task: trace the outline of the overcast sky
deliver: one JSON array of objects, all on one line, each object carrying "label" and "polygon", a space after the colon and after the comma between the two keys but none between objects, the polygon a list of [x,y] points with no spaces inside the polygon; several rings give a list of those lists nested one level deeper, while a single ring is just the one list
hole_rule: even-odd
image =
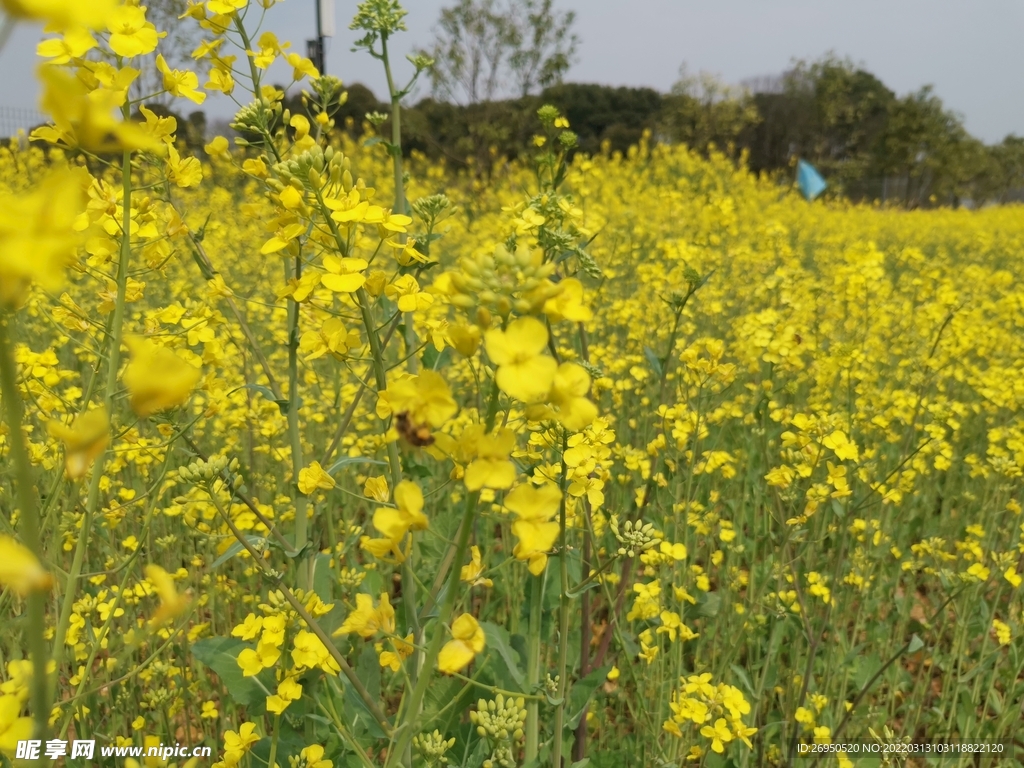
[{"label": "overcast sky", "polygon": [[[680,64],[685,62],[691,72],[708,70],[731,82],[782,72],[794,58],[814,59],[831,50],[866,67],[900,95],[931,83],[948,108],[961,112],[971,133],[988,142],[1000,141],[1008,133],[1024,134],[1024,0],[703,0],[558,0],[556,6],[577,11],[576,29],[581,39],[577,61],[568,74],[569,81],[652,87],[665,91],[676,81]],[[35,107],[37,99],[33,70],[34,48],[42,33],[38,27],[24,25],[17,28],[0,56],[0,107]],[[358,0],[336,0],[337,36],[330,40],[327,70],[347,83],[363,82],[382,97],[385,89],[379,62],[349,51],[355,35],[347,29]],[[286,0],[267,13],[267,26],[305,52],[304,41],[315,29],[315,0]],[[406,0],[408,31],[393,41],[399,55],[428,43],[440,9],[455,0]],[[230,101],[210,99],[205,107],[213,116],[227,116],[234,108]],[[396,68],[407,74],[410,67],[402,60]]]}]

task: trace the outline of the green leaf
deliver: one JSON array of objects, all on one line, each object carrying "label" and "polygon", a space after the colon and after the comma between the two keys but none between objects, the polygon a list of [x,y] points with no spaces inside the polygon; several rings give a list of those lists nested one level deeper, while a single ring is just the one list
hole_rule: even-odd
[{"label": "green leaf", "polygon": [[832,499],[831,506],[834,513],[837,517],[841,519],[845,516],[846,512],[844,505],[837,499]]},{"label": "green leaf", "polygon": [[586,768],[590,763],[590,757],[584,758],[571,764],[570,768]]},{"label": "green leaf", "polygon": [[330,566],[331,555],[320,553],[314,558],[313,565],[313,588],[318,597],[326,604],[332,603],[333,597],[334,574]]},{"label": "green leaf", "polygon": [[271,402],[276,402],[276,397],[271,389],[267,386],[254,384],[246,384],[242,388],[254,391],[262,395],[267,400]]},{"label": "green leaf", "polygon": [[[216,560],[210,565],[211,569],[215,569],[237,555],[244,548],[241,542],[236,541]],[[261,549],[266,544],[266,538],[259,536],[245,536],[246,540],[249,545],[257,549]]]},{"label": "green leaf", "polygon": [[332,475],[342,467],[353,464],[362,464],[385,465],[387,462],[361,457],[344,457],[333,464],[326,470],[327,474]]},{"label": "green leaf", "polygon": [[446,347],[439,353],[432,344],[428,344],[425,348],[421,356],[421,361],[424,368],[436,371],[446,366],[450,362],[451,356],[451,348]]},{"label": "green leaf", "polygon": [[605,680],[608,673],[611,669],[611,665],[606,665],[591,672],[581,680],[575,683],[572,687],[569,699],[568,711],[570,715],[566,723],[566,728],[573,730],[578,726],[588,705],[598,688]]},{"label": "green leaf", "polygon": [[[371,738],[385,738],[385,734],[364,701],[347,680],[339,679],[339,683],[345,687],[345,704],[355,712],[355,718],[362,727],[366,728]],[[355,671],[356,676],[375,700],[379,700],[380,686],[380,667],[377,663],[377,655],[371,645],[367,645],[359,656]],[[376,668],[376,681],[368,668],[370,658]],[[368,660],[367,656],[367,650],[371,652]]]},{"label": "green leaf", "polygon": [[432,683],[428,688],[424,698],[423,715],[424,731],[437,729],[442,733],[448,733],[454,723],[460,719],[471,698],[473,688],[456,679],[439,679]]},{"label": "green leaf", "polygon": [[216,637],[199,640],[190,647],[196,659],[216,673],[230,696],[236,703],[245,706],[251,706],[264,700],[267,694],[255,678],[245,677],[237,662],[238,653],[249,646],[242,641],[232,637]]},{"label": "green leaf", "polygon": [[486,621],[479,624],[484,629],[487,645],[499,653],[520,691],[526,691],[525,679],[519,665],[520,661],[519,655],[511,646],[508,632],[502,627]]},{"label": "green leaf", "polygon": [[721,607],[721,596],[716,592],[709,592],[707,593],[702,593],[698,600],[696,612],[699,616],[708,617],[715,617],[718,613]]},{"label": "green leaf", "polygon": [[741,667],[735,664],[731,664],[730,668],[733,673],[739,680],[750,695],[755,697],[755,692],[750,679],[746,671]]},{"label": "green leaf", "polygon": [[651,347],[645,346],[644,349],[644,353],[654,372],[659,377],[663,376],[663,365],[661,360]]}]

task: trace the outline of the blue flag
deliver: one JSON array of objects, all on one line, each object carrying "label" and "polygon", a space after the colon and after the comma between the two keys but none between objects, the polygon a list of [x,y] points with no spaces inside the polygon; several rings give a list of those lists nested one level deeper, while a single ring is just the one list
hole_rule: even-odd
[{"label": "blue flag", "polygon": [[822,177],[812,165],[801,159],[798,161],[797,172],[797,180],[800,190],[807,200],[812,201],[826,189],[827,185],[825,181]]}]

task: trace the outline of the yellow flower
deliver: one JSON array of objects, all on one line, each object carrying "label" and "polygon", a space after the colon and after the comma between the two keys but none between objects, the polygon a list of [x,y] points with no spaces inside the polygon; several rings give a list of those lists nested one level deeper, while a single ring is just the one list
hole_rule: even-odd
[{"label": "yellow flower", "polygon": [[516,475],[516,467],[508,458],[515,446],[515,433],[508,428],[498,430],[492,435],[476,435],[476,431],[469,434],[469,439],[476,444],[470,447],[475,450],[477,458],[469,464],[465,471],[464,480],[467,490],[476,491],[483,488],[506,489],[513,485]]},{"label": "yellow flower", "polygon": [[306,467],[300,470],[297,483],[299,491],[306,495],[310,495],[317,490],[331,490],[336,486],[336,482],[322,467],[318,462],[315,461]]},{"label": "yellow flower", "polygon": [[172,70],[167,64],[162,54],[158,54],[156,61],[157,69],[162,75],[162,82],[164,89],[175,96],[187,98],[197,104],[202,104],[205,100],[206,94],[195,89],[199,87],[198,77],[195,73],[190,71]]},{"label": "yellow flower", "polygon": [[145,20],[146,7],[127,5],[119,5],[107,18],[107,27],[110,32],[109,44],[112,51],[121,57],[130,57],[151,53],[157,46],[158,40],[164,33],[158,34],[153,24]]},{"label": "yellow flower", "polygon": [[340,671],[337,661],[332,657],[328,649],[318,636],[306,630],[302,630],[295,637],[291,654],[292,660],[296,666],[311,669],[317,667],[331,675],[337,675]]},{"label": "yellow flower", "polygon": [[402,480],[395,489],[395,502],[398,508],[386,507],[378,507],[373,516],[373,526],[385,538],[364,542],[364,548],[379,557],[390,551],[401,561],[405,558],[399,547],[407,532],[427,529],[429,522],[423,511],[424,501],[422,492],[417,484],[408,480]]},{"label": "yellow flower", "polygon": [[392,638],[389,642],[394,650],[383,650],[381,645],[378,647],[379,653],[379,663],[382,668],[389,668],[394,672],[398,672],[401,666],[401,661],[411,655],[415,648],[412,644],[414,640],[414,635],[410,633],[402,640]]},{"label": "yellow flower", "polygon": [[547,418],[555,418],[567,429],[577,432],[585,429],[597,418],[598,412],[596,407],[586,396],[590,389],[591,383],[590,375],[582,366],[572,363],[562,363],[557,369],[547,399],[554,408],[535,407],[529,411],[530,418],[536,420]]},{"label": "yellow flower", "polygon": [[390,493],[386,477],[382,476],[376,477],[368,477],[363,486],[363,493],[365,497],[372,499],[381,503],[387,503],[390,498]]},{"label": "yellow flower", "polygon": [[987,581],[990,574],[990,569],[985,566],[981,563],[974,563],[967,569],[967,573],[975,579],[979,581]]},{"label": "yellow flower", "polygon": [[292,702],[301,698],[302,692],[302,687],[294,678],[290,677],[282,680],[278,687],[277,693],[267,697],[266,709],[274,714],[281,714]]},{"label": "yellow flower", "polygon": [[1003,574],[1004,578],[1015,588],[1019,587],[1022,582],[1022,577],[1017,572],[1015,566],[1011,565]]},{"label": "yellow flower", "polygon": [[183,360],[171,350],[141,337],[129,337],[125,342],[132,354],[132,358],[124,373],[124,382],[129,392],[131,408],[139,415],[144,417],[182,404],[187,400],[200,377],[200,371]]},{"label": "yellow flower", "polygon": [[438,657],[438,668],[442,673],[451,674],[459,671],[469,664],[475,656],[484,649],[486,642],[484,631],[475,618],[469,614],[462,614],[453,623],[451,629],[453,638],[443,646]]},{"label": "yellow flower", "polygon": [[52,577],[45,569],[33,553],[10,536],[0,534],[0,585],[8,586],[17,594],[25,596],[32,592],[49,590],[53,583]]},{"label": "yellow flower", "polygon": [[492,329],[485,334],[485,347],[490,358],[498,367],[496,377],[497,384],[503,392],[525,403],[533,403],[545,399],[551,388],[558,365],[552,357],[543,354],[548,342],[548,332],[543,323],[532,317],[523,317],[512,322],[506,330]]},{"label": "yellow flower", "polygon": [[826,436],[822,441],[822,445],[834,451],[835,455],[841,460],[848,460],[857,461],[859,453],[857,445],[851,441],[843,431],[837,430]]},{"label": "yellow flower", "polygon": [[300,752],[300,757],[305,768],[333,768],[333,762],[323,758],[325,751],[324,746],[316,745],[312,745],[304,748]]},{"label": "yellow flower", "polygon": [[255,723],[248,722],[242,724],[237,732],[228,730],[224,736],[224,761],[230,765],[236,765],[249,750],[260,738],[255,732]]},{"label": "yellow flower", "polygon": [[558,511],[562,496],[558,487],[552,484],[546,484],[538,488],[528,484],[516,486],[505,498],[505,506],[518,516],[512,527],[512,532],[519,540],[514,549],[513,553],[518,560],[528,560],[530,572],[535,575],[542,573],[546,565],[547,555],[558,536],[559,524],[551,520]]},{"label": "yellow flower", "polygon": [[161,143],[134,122],[122,120],[114,116],[114,111],[123,104],[127,94],[127,85],[114,89],[107,87],[91,91],[82,80],[59,67],[44,65],[37,70],[44,90],[39,105],[53,118],[53,125],[42,126],[32,131],[30,137],[60,146],[84,149],[100,153],[128,149],[158,149]]},{"label": "yellow flower", "polygon": [[0,0],[0,7],[13,17],[28,18],[47,22],[60,29],[66,29],[78,26],[93,29],[101,29],[106,25],[108,19],[117,6],[117,0],[90,0],[86,2],[79,0]]},{"label": "yellow flower", "polygon": [[1012,638],[1011,628],[1005,623],[997,619],[993,619],[992,626],[999,644],[1004,646],[1009,644]]},{"label": "yellow flower", "polygon": [[65,446],[65,463],[66,473],[69,479],[77,479],[84,476],[92,464],[104,451],[109,441],[110,427],[108,415],[105,407],[101,406],[78,416],[70,427],[57,421],[50,421],[47,425],[47,430],[51,436],[61,440]]},{"label": "yellow flower", "polygon": [[66,64],[73,59],[81,58],[89,51],[96,47],[96,40],[85,27],[74,27],[67,30],[61,37],[44,40],[39,43],[36,51],[38,56],[51,59],[53,64]]},{"label": "yellow flower", "polygon": [[207,91],[218,91],[228,95],[232,93],[235,86],[232,74],[228,71],[215,67],[209,72],[209,80],[204,86]]},{"label": "yellow flower", "polygon": [[[307,331],[301,335],[299,347],[306,360],[318,359],[329,352],[337,359],[341,359],[360,343],[359,331],[346,329],[341,319],[336,317],[329,317],[319,331]],[[297,290],[291,296],[297,301],[303,301],[306,295]],[[308,273],[302,277],[302,281],[306,280],[306,275],[316,275],[316,273]]]},{"label": "yellow flower", "polygon": [[432,305],[434,300],[430,294],[421,291],[419,285],[413,276],[408,274],[399,276],[396,280],[386,286],[385,293],[391,300],[395,301],[399,310],[403,312],[413,312],[426,309]]},{"label": "yellow flower", "polygon": [[84,189],[90,179],[84,171],[61,170],[53,172],[28,193],[16,195],[0,194],[0,308],[20,305],[28,286],[35,283],[48,290],[58,289],[63,282],[65,266],[73,261],[82,236],[75,230],[75,221],[84,208],[86,199]]},{"label": "yellow flower", "polygon": [[6,754],[12,757],[16,754],[18,742],[31,738],[34,726],[32,718],[20,716],[20,712],[22,708],[22,696],[12,695],[0,695],[0,753]]},{"label": "yellow flower", "polygon": [[340,258],[328,255],[323,258],[324,266],[328,273],[322,277],[321,283],[333,292],[342,293],[351,293],[356,291],[366,283],[366,277],[363,272],[369,264],[363,259],[357,258]]},{"label": "yellow flower", "polygon": [[178,593],[172,577],[162,568],[154,564],[148,564],[145,568],[145,575],[160,599],[160,606],[151,619],[151,625],[159,626],[183,613],[189,604],[189,598]]},{"label": "yellow flower", "polygon": [[207,7],[212,14],[231,14],[238,10],[244,9],[248,5],[248,0],[208,0]]},{"label": "yellow flower", "polygon": [[434,428],[441,427],[458,412],[458,407],[444,378],[436,371],[424,370],[417,376],[406,378],[392,383],[386,391],[386,398],[378,399],[377,414],[379,418],[386,418],[392,414],[405,413],[413,425],[427,425]]},{"label": "yellow flower", "polygon": [[203,178],[202,168],[198,159],[193,157],[182,159],[173,145],[168,145],[168,155],[167,166],[169,178],[180,188],[197,187]]},{"label": "yellow flower", "polygon": [[567,278],[558,283],[559,293],[545,302],[543,311],[553,323],[564,319],[575,322],[589,322],[593,317],[593,313],[584,303],[584,292],[582,283],[577,278]]},{"label": "yellow flower", "polygon": [[471,548],[471,563],[461,567],[460,578],[463,582],[468,582],[471,586],[476,586],[481,585],[489,588],[493,586],[493,581],[488,578],[481,578],[481,575],[484,570],[480,548],[474,544]]},{"label": "yellow flower", "polygon": [[257,645],[257,649],[246,648],[240,651],[236,660],[238,665],[242,670],[244,676],[253,676],[259,674],[263,669],[272,667],[279,661],[281,653],[280,649],[270,642],[261,641]]},{"label": "yellow flower", "polygon": [[723,718],[719,718],[715,721],[714,726],[705,726],[701,728],[701,735],[712,740],[711,749],[718,754],[724,752],[724,745],[731,741],[734,737],[732,732],[728,726],[728,722]]},{"label": "yellow flower", "polygon": [[394,610],[390,603],[388,594],[382,592],[378,606],[374,608],[372,596],[359,592],[356,596],[356,609],[349,613],[341,627],[334,632],[334,636],[354,633],[365,639],[370,638],[381,630],[386,634],[393,634],[395,629]]}]

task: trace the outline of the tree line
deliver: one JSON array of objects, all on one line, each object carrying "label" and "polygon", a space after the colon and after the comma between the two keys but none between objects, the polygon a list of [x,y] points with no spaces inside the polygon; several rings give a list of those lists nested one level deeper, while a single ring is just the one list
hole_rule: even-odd
[{"label": "tree line", "polygon": [[[549,103],[565,114],[579,138],[578,152],[625,151],[647,133],[653,142],[683,143],[700,152],[723,151],[756,172],[790,178],[798,157],[813,163],[829,182],[830,192],[858,200],[879,200],[909,207],[1024,200],[1024,138],[1012,135],[991,146],[968,134],[961,116],[946,108],[930,86],[900,97],[868,70],[830,54],[814,62],[799,61],[781,75],[753,79],[734,87],[705,72],[690,74],[684,67],[671,91],[562,82],[575,59],[579,40],[573,29],[575,13],[558,11],[553,0],[458,0],[441,12],[431,43],[415,53],[430,61],[431,95],[403,108],[403,153],[415,152],[487,175],[497,164],[530,151],[537,128],[536,110]],[[372,129],[389,136],[386,116],[391,108],[364,85],[353,84],[334,118],[356,136]],[[174,66],[199,66],[190,57],[199,33],[175,23],[189,0],[149,0],[149,11],[175,36],[168,50]],[[207,126],[204,112],[178,118],[182,138],[194,152],[202,152]],[[294,113],[304,111],[299,94],[284,104]],[[140,82],[134,86],[146,94],[160,90],[156,83]],[[167,106],[149,104],[157,113],[170,114]]]},{"label": "tree line", "polygon": [[[1024,138],[1010,135],[999,144],[988,145],[967,133],[961,116],[947,109],[929,86],[900,98],[872,73],[832,56],[812,63],[800,62],[784,74],[732,87],[705,73],[691,76],[685,73],[668,94],[653,89],[556,82],[531,94],[501,99],[458,102],[430,96],[403,110],[403,148],[488,173],[499,160],[514,158],[532,148],[538,106],[551,103],[566,115],[579,138],[579,152],[625,151],[648,131],[653,142],[684,143],[703,154],[716,149],[743,161],[754,172],[787,176],[798,157],[814,164],[829,182],[831,190],[856,200],[880,200],[910,207],[1009,201],[1024,198]],[[339,115],[357,135],[367,128],[365,115],[385,110],[368,88],[354,84]]]}]

